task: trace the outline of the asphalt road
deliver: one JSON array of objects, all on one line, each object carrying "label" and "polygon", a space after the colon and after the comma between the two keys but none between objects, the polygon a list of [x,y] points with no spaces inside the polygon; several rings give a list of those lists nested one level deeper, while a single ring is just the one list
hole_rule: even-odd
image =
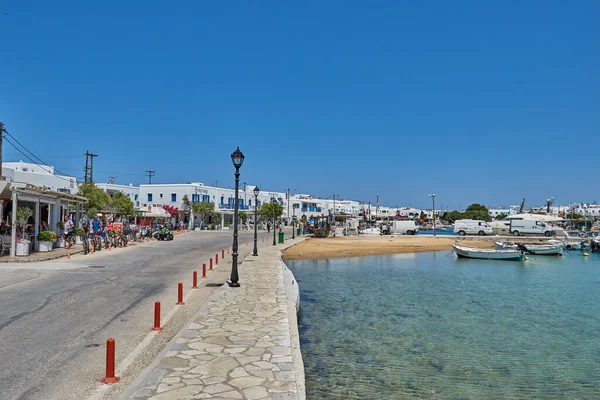
[{"label": "asphalt road", "polygon": [[[154,242],[109,252],[105,250],[94,255],[76,255],[71,260],[18,265],[0,265],[0,397],[5,400],[20,399],[82,399],[98,390],[99,380],[104,376],[106,339],[113,337],[117,342],[117,363],[123,360],[146,336],[152,325],[154,301],[161,301],[163,317],[172,309],[178,307],[177,311],[155,340],[136,361],[119,384],[123,389],[147,365],[151,362],[161,349],[182,327],[214,289],[206,287],[190,291],[192,270],[201,271],[202,263],[231,245],[231,232],[191,232],[175,238],[173,242]],[[230,270],[230,257],[226,257],[204,283],[214,281],[225,282]],[[240,261],[252,250],[252,232],[240,233]],[[185,282],[186,306],[175,306],[178,281]],[[259,245],[271,245],[273,236],[269,236],[270,243],[263,244],[259,237]],[[265,231],[260,237],[268,237]]]}]

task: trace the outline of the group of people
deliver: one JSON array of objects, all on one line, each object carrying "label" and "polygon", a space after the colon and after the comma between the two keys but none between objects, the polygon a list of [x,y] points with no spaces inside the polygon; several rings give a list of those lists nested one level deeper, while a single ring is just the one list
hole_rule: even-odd
[{"label": "group of people", "polygon": [[[91,222],[85,218],[82,222],[82,228],[89,234],[101,236],[103,238],[111,231],[115,230],[112,218],[107,221],[102,220],[96,215]],[[64,231],[63,235],[69,249],[72,245],[72,239],[75,235],[75,225],[70,215],[65,215],[64,220]],[[137,232],[138,228],[134,220],[122,225],[125,233],[133,233]]]}]

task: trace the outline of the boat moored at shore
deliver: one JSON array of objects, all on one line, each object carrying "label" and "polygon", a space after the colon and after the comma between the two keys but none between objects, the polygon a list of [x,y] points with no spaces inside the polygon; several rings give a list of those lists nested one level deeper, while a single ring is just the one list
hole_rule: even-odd
[{"label": "boat moored at shore", "polygon": [[524,260],[524,252],[516,249],[501,249],[503,250],[490,249],[472,248],[453,244],[452,246],[458,257],[476,259],[499,260],[515,261],[516,260]]}]

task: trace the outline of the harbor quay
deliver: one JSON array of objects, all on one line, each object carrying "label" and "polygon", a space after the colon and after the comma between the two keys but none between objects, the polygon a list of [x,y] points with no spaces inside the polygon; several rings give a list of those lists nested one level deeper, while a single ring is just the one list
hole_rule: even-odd
[{"label": "harbor quay", "polygon": [[221,286],[202,306],[181,332],[173,338],[152,364],[120,395],[119,399],[173,400],[178,399],[243,399],[253,400],[272,399],[304,399],[304,368],[299,346],[297,319],[299,304],[299,289],[293,275],[284,264],[281,257],[281,250],[305,239],[300,238],[286,242],[285,246],[262,246],[258,256],[247,255],[239,267],[240,287]]}]

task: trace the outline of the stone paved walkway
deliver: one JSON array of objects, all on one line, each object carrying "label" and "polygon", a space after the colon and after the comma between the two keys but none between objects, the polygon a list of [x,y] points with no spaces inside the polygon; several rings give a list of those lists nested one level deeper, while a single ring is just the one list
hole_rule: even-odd
[{"label": "stone paved walkway", "polygon": [[282,246],[266,246],[261,248],[258,257],[247,256],[239,270],[241,288],[231,288],[226,285],[212,295],[196,315],[193,320],[169,345],[166,352],[143,381],[125,392],[129,399],[169,400],[174,399],[246,399],[251,400],[274,399],[299,399],[299,386],[303,389],[303,373],[297,386],[296,370],[302,363],[298,347],[292,345],[292,336],[297,341],[297,332],[291,336],[288,310],[293,300],[288,299],[283,283],[284,267],[280,259]]}]

